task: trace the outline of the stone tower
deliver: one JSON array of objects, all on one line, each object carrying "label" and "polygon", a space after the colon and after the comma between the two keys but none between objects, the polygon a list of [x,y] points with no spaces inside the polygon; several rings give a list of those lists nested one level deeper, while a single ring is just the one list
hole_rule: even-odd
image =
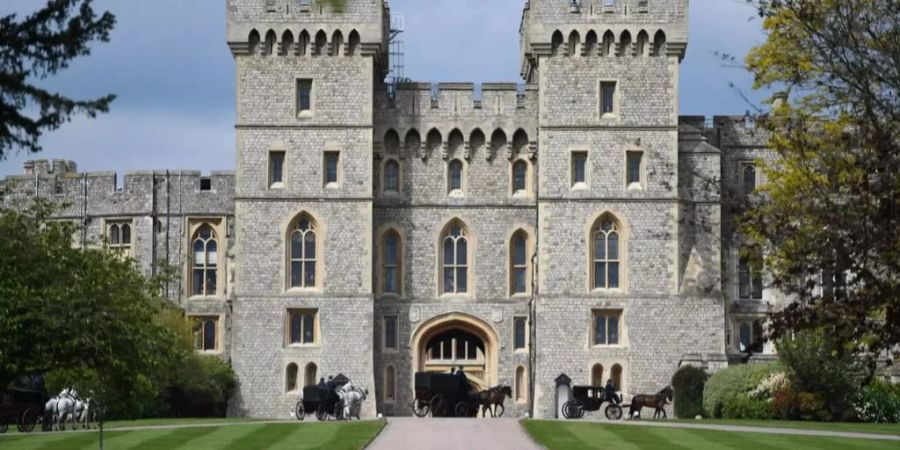
[{"label": "stone tower", "polygon": [[[552,381],[563,372],[576,384],[598,384],[610,379],[628,394],[660,391],[688,354],[721,354],[723,310],[720,290],[719,257],[714,249],[681,248],[689,242],[705,242],[693,234],[701,231],[683,219],[694,203],[693,193],[679,190],[679,65],[686,53],[688,0],[531,0],[524,11],[522,31],[522,73],[526,80],[539,85],[539,293],[536,329],[538,350],[535,380],[535,416],[553,416],[566,391],[554,392]],[[718,243],[719,229],[717,198],[712,198],[708,205],[713,215],[707,237]],[[696,266],[686,289],[684,271],[691,263]],[[568,327],[590,319],[591,327]]]},{"label": "stone tower", "polygon": [[[233,366],[239,378],[239,392],[231,404],[231,414],[286,418],[305,386],[341,372],[360,387],[373,388],[373,346],[369,330],[373,328],[371,235],[373,224],[372,199],[373,91],[384,77],[388,13],[382,0],[227,0],[228,40],[237,68],[236,167],[236,283],[240,286],[233,298]],[[374,402],[369,401],[363,416],[374,416]]]}]

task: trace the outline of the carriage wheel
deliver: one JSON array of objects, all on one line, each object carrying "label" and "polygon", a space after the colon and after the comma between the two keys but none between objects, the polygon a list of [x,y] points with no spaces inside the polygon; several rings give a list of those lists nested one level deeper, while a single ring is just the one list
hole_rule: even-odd
[{"label": "carriage wheel", "polygon": [[295,415],[298,421],[303,421],[305,417],[305,412],[302,397],[297,403],[295,407]]},{"label": "carriage wheel", "polygon": [[0,419],[0,434],[4,434],[8,431],[9,425],[6,419]]},{"label": "carriage wheel", "polygon": [[41,431],[46,432],[52,431],[52,413],[45,413],[40,419],[41,425]]},{"label": "carriage wheel", "polygon": [[445,410],[446,404],[444,397],[440,395],[437,395],[432,398],[430,406],[431,412],[432,417],[441,417],[445,415]]},{"label": "carriage wheel", "polygon": [[574,412],[573,413],[574,407],[574,400],[569,400],[564,403],[562,409],[562,414],[565,419],[575,419]]},{"label": "carriage wheel", "polygon": [[469,409],[468,405],[464,402],[460,401],[455,406],[454,411],[455,417],[468,417]]},{"label": "carriage wheel", "polygon": [[415,399],[412,404],[412,407],[414,415],[420,418],[425,417],[428,413],[430,409],[429,402],[423,400]]},{"label": "carriage wheel", "polygon": [[29,408],[24,411],[21,417],[20,426],[20,431],[25,433],[29,433],[33,431],[37,422],[38,422],[39,416],[36,412]]},{"label": "carriage wheel", "polygon": [[316,412],[316,418],[320,421],[324,421],[328,419],[328,413],[325,409],[324,405],[320,404]]},{"label": "carriage wheel", "polygon": [[620,420],[623,414],[623,410],[621,406],[612,404],[611,404],[606,407],[605,412],[606,417],[610,420]]},{"label": "carriage wheel", "polygon": [[349,420],[349,418],[345,418],[344,415],[344,406],[342,401],[340,401],[335,403],[334,409],[334,413],[333,415],[336,420]]}]

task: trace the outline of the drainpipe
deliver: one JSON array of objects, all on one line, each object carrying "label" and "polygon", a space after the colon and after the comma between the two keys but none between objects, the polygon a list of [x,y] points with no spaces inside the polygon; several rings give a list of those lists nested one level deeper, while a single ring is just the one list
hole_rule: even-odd
[{"label": "drainpipe", "polygon": [[88,220],[87,213],[88,191],[87,186],[87,175],[85,172],[82,176],[82,220],[81,229],[82,233],[81,246],[83,251],[86,247],[87,231],[87,224]]},{"label": "drainpipe", "polygon": [[[166,170],[166,222],[165,245],[165,252],[166,264],[170,264],[170,224],[171,218],[170,214],[171,204],[170,174],[169,170]],[[169,284],[168,279],[165,284],[165,294],[167,299],[170,299]]]},{"label": "drainpipe", "polygon": [[[535,175],[534,179],[535,203],[535,244],[531,262],[532,264],[532,286],[529,304],[529,373],[528,381],[529,383],[528,407],[531,417],[535,418],[535,386],[536,364],[536,300],[538,293],[538,257],[540,245],[540,187],[537,164],[534,164],[534,171]],[[540,132],[538,127],[537,142],[540,142]]]}]

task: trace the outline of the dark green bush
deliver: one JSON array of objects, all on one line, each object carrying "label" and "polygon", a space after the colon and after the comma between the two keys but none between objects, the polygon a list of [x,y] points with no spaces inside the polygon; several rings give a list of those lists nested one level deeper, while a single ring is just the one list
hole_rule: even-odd
[{"label": "dark green bush", "polygon": [[230,365],[217,357],[198,355],[194,354],[185,359],[184,364],[178,371],[177,375],[166,391],[164,397],[164,415],[178,417],[222,417],[226,414],[227,404],[236,387],[236,377]]},{"label": "dark green bush", "polygon": [[714,374],[707,380],[703,394],[703,405],[707,416],[714,418],[721,418],[725,401],[730,397],[748,393],[760,384],[760,382],[772,374],[781,370],[777,363],[769,363],[765,364],[749,364],[735,365]]},{"label": "dark green bush", "polygon": [[890,384],[880,380],[876,380],[862,389],[855,402],[855,408],[857,416],[860,420],[867,422],[880,423],[900,423],[900,385]]},{"label": "dark green bush", "polygon": [[771,404],[766,400],[751,398],[745,394],[738,394],[727,397],[723,403],[722,412],[722,418],[733,419],[768,420],[773,418],[773,413]]},{"label": "dark green bush", "polygon": [[708,378],[708,374],[703,369],[691,366],[684,366],[675,373],[672,379],[672,384],[674,391],[674,410],[677,417],[682,418],[693,418],[699,415],[703,415],[703,396],[705,384]]}]

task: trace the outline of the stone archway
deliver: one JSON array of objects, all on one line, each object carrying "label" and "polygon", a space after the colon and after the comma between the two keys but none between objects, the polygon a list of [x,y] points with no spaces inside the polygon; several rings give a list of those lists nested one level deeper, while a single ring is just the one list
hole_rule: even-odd
[{"label": "stone archway", "polygon": [[497,384],[499,341],[496,331],[485,321],[463,313],[451,313],[433,318],[421,324],[413,334],[411,345],[413,364],[413,372],[449,372],[452,367],[462,366],[468,378],[482,390]]}]

